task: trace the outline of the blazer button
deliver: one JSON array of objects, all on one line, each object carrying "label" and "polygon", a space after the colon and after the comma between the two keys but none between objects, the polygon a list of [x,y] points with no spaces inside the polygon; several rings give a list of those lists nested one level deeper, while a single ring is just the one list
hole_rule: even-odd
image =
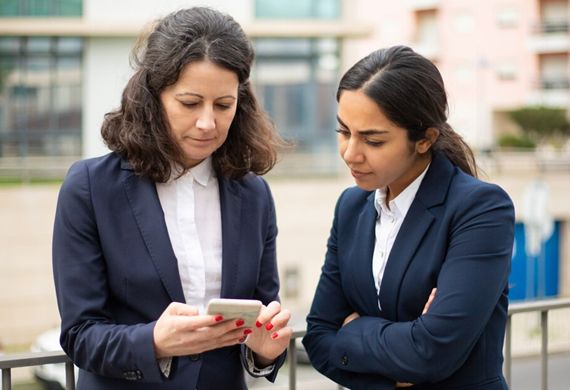
[{"label": "blazer button", "polygon": [[192,354],[194,355],[189,355],[190,360],[193,361],[197,361],[201,359],[201,354]]},{"label": "blazer button", "polygon": [[341,364],[345,366],[348,365],[348,357],[345,355],[343,355],[341,359]]}]

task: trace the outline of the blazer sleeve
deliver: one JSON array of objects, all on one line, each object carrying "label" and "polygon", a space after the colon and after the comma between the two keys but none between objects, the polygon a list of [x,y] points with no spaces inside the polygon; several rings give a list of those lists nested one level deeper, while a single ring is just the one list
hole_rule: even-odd
[{"label": "blazer sleeve", "polygon": [[130,325],[119,325],[114,323],[110,314],[105,262],[98,233],[97,218],[91,200],[92,192],[87,164],[83,161],[72,165],[60,191],[55,216],[52,252],[54,278],[62,324],[60,343],[64,350],[79,367],[92,372],[109,377],[154,382],[159,382],[163,380],[154,352],[153,339],[154,322],[146,324]]},{"label": "blazer sleeve", "polygon": [[[274,202],[269,185],[261,177],[257,177],[263,185],[263,199],[266,206],[265,215],[266,227],[258,282],[255,289],[254,298],[260,300],[266,305],[275,300],[279,301],[279,280],[276,256],[276,239],[278,231],[276,221],[276,216]],[[280,355],[276,360],[272,371],[265,375],[259,375],[255,372],[251,372],[247,363],[248,357],[247,347],[242,345],[241,361],[244,367],[249,374],[255,377],[263,376],[271,382],[274,382],[280,368],[285,363],[287,351]]]},{"label": "blazer sleeve", "polygon": [[[337,356],[335,346],[340,342],[339,335],[344,319],[350,314],[354,312],[343,291],[337,255],[337,237],[339,218],[339,212],[345,192],[339,199],[336,206],[334,219],[327,245],[327,251],[324,263],[313,301],[307,320],[307,333],[303,339],[303,343],[313,366],[321,373],[336,382],[351,389],[394,389],[395,382],[373,370],[367,372],[363,370],[353,371],[346,369],[344,365],[346,361],[344,356]],[[336,364],[335,360],[340,358],[340,364]]]},{"label": "blazer sleeve", "polygon": [[[328,358],[329,364],[346,372],[385,375],[396,380],[416,383],[440,381],[448,377],[465,362],[495,310],[507,310],[506,304],[498,308],[502,294],[506,294],[514,234],[514,209],[509,196],[496,185],[483,184],[456,201],[460,204],[451,224],[450,237],[440,237],[449,241],[446,256],[437,280],[438,291],[428,313],[408,322],[394,322],[375,317],[360,317],[341,329],[335,337],[321,341],[330,347],[330,354],[322,353],[322,359]],[[328,311],[321,316],[328,319],[335,315]]]}]

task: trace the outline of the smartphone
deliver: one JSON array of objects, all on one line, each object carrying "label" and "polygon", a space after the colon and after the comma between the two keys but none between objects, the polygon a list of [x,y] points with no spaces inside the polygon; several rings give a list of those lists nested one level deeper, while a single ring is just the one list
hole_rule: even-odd
[{"label": "smartphone", "polygon": [[235,319],[243,319],[246,327],[253,327],[260,312],[262,306],[262,302],[258,300],[246,299],[213,298],[208,303],[206,313],[212,315],[223,315],[224,320]]}]

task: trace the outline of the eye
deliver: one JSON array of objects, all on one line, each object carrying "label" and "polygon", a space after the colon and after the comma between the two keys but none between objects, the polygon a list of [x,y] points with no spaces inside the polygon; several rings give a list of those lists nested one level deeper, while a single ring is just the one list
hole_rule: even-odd
[{"label": "eye", "polygon": [[365,140],[365,143],[373,147],[377,147],[382,146],[385,142],[386,141],[381,141]]},{"label": "eye", "polygon": [[179,102],[184,106],[189,108],[197,106],[199,104],[196,102],[181,102],[183,101]]},{"label": "eye", "polygon": [[227,110],[232,108],[232,105],[230,104],[225,104],[219,103],[215,105],[217,106],[217,107],[222,110]]},{"label": "eye", "polygon": [[341,128],[337,128],[335,131],[342,136],[346,138],[350,136],[350,131],[346,130],[348,129]]}]

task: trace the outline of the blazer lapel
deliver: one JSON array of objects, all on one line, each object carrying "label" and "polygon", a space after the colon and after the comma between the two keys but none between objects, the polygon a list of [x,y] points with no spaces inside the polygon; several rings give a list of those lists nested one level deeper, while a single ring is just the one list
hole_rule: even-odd
[{"label": "blazer lapel", "polygon": [[[161,279],[163,284],[171,299],[176,302],[185,302],[184,296],[179,274],[177,260],[173,251],[164,219],[164,215],[158,197],[154,183],[147,178],[138,176],[131,173],[124,182],[125,190],[134,216],[155,268]],[[128,163],[123,162],[123,167],[129,170]]]},{"label": "blazer lapel", "polygon": [[424,237],[435,218],[429,209],[444,202],[453,176],[455,168],[447,158],[439,153],[435,153],[427,173],[403,222],[389,256],[381,286],[379,297],[382,309],[387,318],[398,321],[397,309],[400,287],[405,273]]},{"label": "blazer lapel", "polygon": [[374,191],[368,197],[364,208],[360,214],[358,224],[359,230],[351,237],[358,237],[353,248],[353,252],[349,259],[350,264],[348,266],[352,269],[353,281],[355,286],[354,290],[358,295],[360,302],[363,302],[369,315],[379,315],[380,311],[378,306],[376,289],[373,275],[372,274],[372,262],[375,243],[375,226],[378,215],[374,205]]},{"label": "blazer lapel", "polygon": [[219,177],[220,197],[222,228],[222,272],[221,297],[232,297],[238,279],[239,250],[239,237],[241,229],[241,209],[242,201],[240,188],[235,181],[227,178]]}]

